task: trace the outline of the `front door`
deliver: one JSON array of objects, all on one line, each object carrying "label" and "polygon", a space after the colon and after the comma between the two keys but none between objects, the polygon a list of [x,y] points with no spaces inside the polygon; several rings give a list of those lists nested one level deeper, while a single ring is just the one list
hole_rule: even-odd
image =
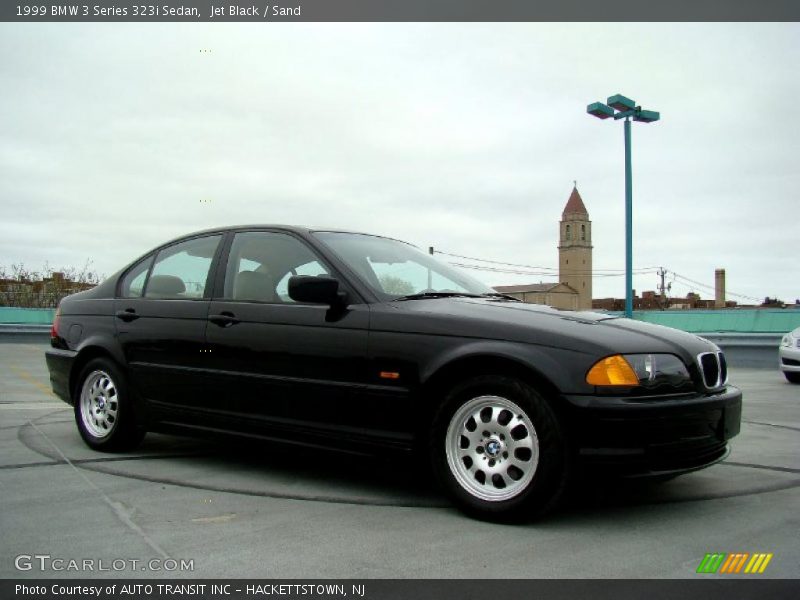
[{"label": "front door", "polygon": [[[364,390],[367,379],[366,357],[369,320],[369,304],[363,303],[350,291],[351,304],[344,310],[333,310],[329,306],[297,303],[288,296],[288,280],[293,275],[336,275],[330,266],[301,239],[290,233],[278,231],[246,231],[236,233],[232,241],[224,274],[224,290],[210,304],[206,337],[208,349],[207,362],[214,372],[214,388],[210,407],[238,429],[258,428],[279,436],[287,435],[297,440],[350,432],[357,436],[367,430],[370,424],[368,400]],[[310,435],[302,439],[295,435],[301,430]]]}]

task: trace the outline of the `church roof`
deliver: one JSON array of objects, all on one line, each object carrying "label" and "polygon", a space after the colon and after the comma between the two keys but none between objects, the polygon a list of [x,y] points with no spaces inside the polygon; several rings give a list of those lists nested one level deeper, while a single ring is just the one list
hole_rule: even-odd
[{"label": "church roof", "polygon": [[569,214],[579,214],[588,216],[588,212],[576,187],[574,187],[562,214],[562,218]]}]

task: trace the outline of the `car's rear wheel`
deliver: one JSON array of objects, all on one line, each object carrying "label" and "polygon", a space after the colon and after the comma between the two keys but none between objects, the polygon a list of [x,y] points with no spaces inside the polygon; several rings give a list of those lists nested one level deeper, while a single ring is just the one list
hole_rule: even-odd
[{"label": "car's rear wheel", "polygon": [[562,429],[552,408],[536,390],[525,382],[505,376],[482,376],[460,384],[451,391],[435,417],[430,442],[430,452],[434,470],[445,489],[462,510],[476,517],[498,520],[515,520],[539,516],[554,507],[566,484],[568,457]]},{"label": "car's rear wheel", "polygon": [[800,373],[794,372],[788,372],[784,371],[784,375],[787,380],[791,383],[798,384],[800,384]]},{"label": "car's rear wheel", "polygon": [[126,382],[116,364],[106,358],[99,358],[89,361],[82,371],[76,391],[75,406],[75,419],[81,436],[86,443],[94,449],[105,451],[118,451],[132,449],[140,443],[145,433],[143,429],[137,427],[133,404],[128,394]]}]

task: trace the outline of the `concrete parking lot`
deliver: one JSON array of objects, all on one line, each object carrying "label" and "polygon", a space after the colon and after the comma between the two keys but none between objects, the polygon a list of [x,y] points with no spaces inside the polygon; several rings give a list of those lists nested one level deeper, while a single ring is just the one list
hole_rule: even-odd
[{"label": "concrete parking lot", "polygon": [[[0,344],[0,540],[0,578],[19,578],[122,576],[137,577],[382,578],[674,578],[697,577],[695,570],[707,552],[762,552],[774,555],[762,577],[798,577],[800,567],[800,386],[790,386],[776,369],[734,368],[731,378],[745,393],[744,423],[729,458],[721,464],[659,485],[626,483],[586,484],[560,511],[541,522],[515,526],[490,524],[468,519],[454,509],[409,461],[354,457],[331,452],[293,451],[272,446],[217,443],[151,434],[138,451],[118,456],[92,452],[80,441],[70,408],[50,394],[43,343],[19,340]],[[82,564],[89,559],[95,571],[71,570],[69,560]]]}]

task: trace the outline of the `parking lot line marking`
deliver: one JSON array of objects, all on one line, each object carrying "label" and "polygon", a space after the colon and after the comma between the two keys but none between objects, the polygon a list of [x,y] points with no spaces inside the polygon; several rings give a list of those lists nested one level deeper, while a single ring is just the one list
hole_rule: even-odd
[{"label": "parking lot line marking", "polygon": [[20,469],[36,467],[65,465],[66,463],[59,461],[47,461],[45,462],[17,463],[13,464],[0,465],[0,470],[15,469]]},{"label": "parking lot line marking", "polygon": [[800,431],[800,428],[782,424],[767,423],[763,422],[747,420],[744,420],[741,422],[746,423],[753,424],[772,427],[779,428],[787,429],[795,431]]},{"label": "parking lot line marking", "polygon": [[64,409],[70,408],[65,403],[55,402],[37,402],[20,402],[0,403],[0,410],[50,410],[63,408]]},{"label": "parking lot line marking", "polygon": [[776,466],[754,464],[752,463],[744,463],[729,461],[725,461],[719,464],[725,466],[743,467],[748,468],[769,470],[779,472],[783,472],[795,474],[800,474],[800,469]]},{"label": "parking lot line marking", "polygon": [[73,464],[73,463],[63,452],[33,421],[29,421],[29,423],[59,455],[65,463],[69,465],[77,475],[83,479],[89,487],[102,497],[105,502],[112,510],[119,520],[143,539],[146,544],[164,559],[168,559],[171,557],[160,546],[137,525],[123,509],[119,502],[115,502],[87,477],[85,473]]},{"label": "parking lot line marking", "polygon": [[40,391],[49,396],[53,396],[52,390],[38,381],[27,371],[18,367],[12,365],[11,370],[15,372],[20,378],[37,388]]}]

